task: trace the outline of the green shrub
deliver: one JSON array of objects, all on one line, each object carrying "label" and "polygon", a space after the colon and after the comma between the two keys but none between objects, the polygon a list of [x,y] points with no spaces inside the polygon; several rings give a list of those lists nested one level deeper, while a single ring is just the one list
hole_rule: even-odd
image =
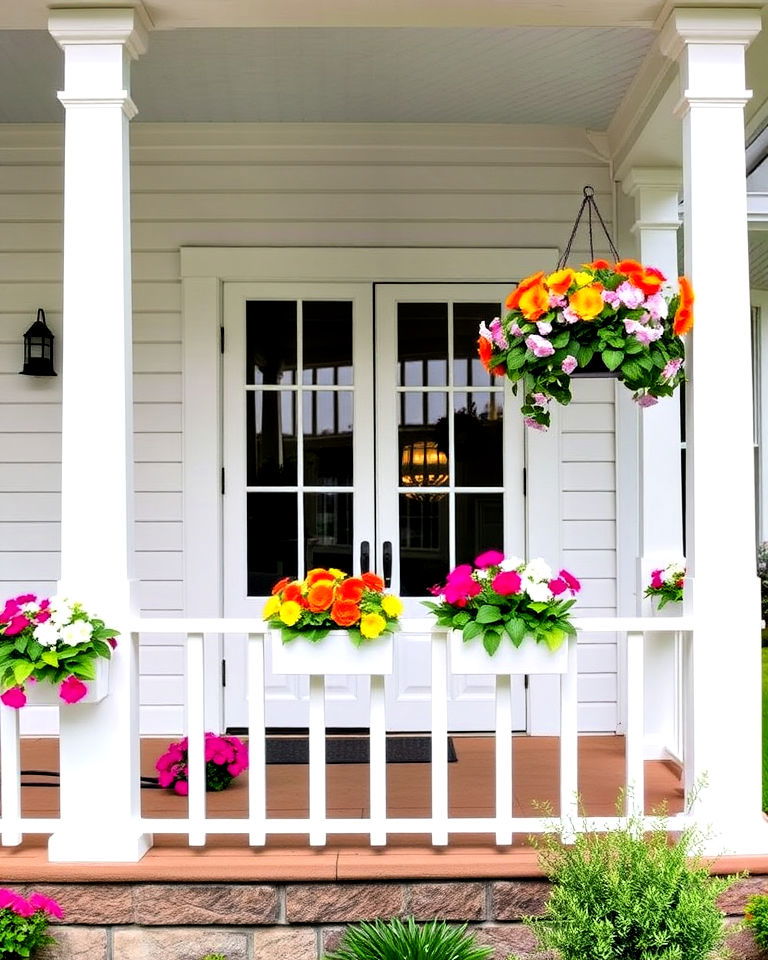
[{"label": "green shrub", "polygon": [[768,951],[768,895],[760,894],[752,897],[747,903],[745,913],[745,924],[752,929],[756,943],[762,951]]},{"label": "green shrub", "polygon": [[325,956],[325,960],[488,960],[494,952],[491,948],[478,946],[473,936],[466,932],[466,924],[460,927],[451,926],[441,921],[433,921],[419,927],[411,916],[404,923],[398,919],[387,921],[377,920],[371,923],[362,923],[347,929],[338,950]]},{"label": "green shrub", "polygon": [[700,960],[717,955],[724,945],[725,927],[716,899],[736,878],[711,877],[704,862],[698,856],[699,845],[694,830],[685,830],[675,842],[662,827],[644,834],[640,819],[630,819],[626,828],[603,833],[579,833],[572,845],[563,847],[554,833],[536,841],[542,868],[552,881],[552,892],[544,915],[526,921],[538,936],[541,947],[556,951],[561,960]]},{"label": "green shrub", "polygon": [[761,587],[761,615],[763,620],[768,624],[768,542],[764,542],[759,545],[757,552],[757,572]]},{"label": "green shrub", "polygon": [[203,960],[227,960],[226,955],[219,953],[209,953],[200,959]]}]

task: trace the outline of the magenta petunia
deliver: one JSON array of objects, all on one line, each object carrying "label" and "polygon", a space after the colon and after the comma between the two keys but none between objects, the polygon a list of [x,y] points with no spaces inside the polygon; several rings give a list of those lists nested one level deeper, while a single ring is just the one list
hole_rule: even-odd
[{"label": "magenta petunia", "polygon": [[23,917],[30,917],[35,913],[35,909],[28,901],[18,894],[11,890],[3,888],[0,892],[0,909],[9,909],[18,916]]},{"label": "magenta petunia", "polygon": [[29,626],[29,621],[24,614],[18,614],[12,618],[3,631],[5,636],[15,636],[22,632],[25,628]]},{"label": "magenta petunia", "polygon": [[7,706],[16,709],[23,707],[27,703],[27,698],[22,686],[16,686],[8,689],[0,697],[0,701]]},{"label": "magenta petunia", "polygon": [[575,593],[579,592],[581,589],[581,584],[579,580],[566,570],[564,569],[559,571],[559,576],[567,585],[570,590]]},{"label": "magenta petunia", "polygon": [[449,572],[446,579],[448,583],[458,580],[462,580],[470,576],[472,572],[472,567],[468,564],[461,564]]},{"label": "magenta petunia", "polygon": [[7,600],[3,609],[0,613],[0,624],[8,622],[19,613],[19,606],[15,599]]},{"label": "magenta petunia", "polygon": [[497,550],[487,550],[476,557],[475,562],[475,566],[480,569],[484,569],[491,566],[496,566],[502,562],[504,558],[504,554]]},{"label": "magenta petunia", "polygon": [[567,590],[569,589],[568,584],[562,578],[558,577],[549,581],[548,586],[554,596],[559,596]]},{"label": "magenta petunia", "polygon": [[651,576],[651,584],[650,584],[652,588],[661,588],[663,585],[662,570],[658,569],[652,571]]},{"label": "magenta petunia", "polygon": [[70,676],[61,683],[59,690],[60,699],[67,703],[72,704],[82,700],[87,693],[88,689],[86,684],[74,676]]},{"label": "magenta petunia", "polygon": [[56,918],[63,919],[63,912],[61,906],[53,899],[45,896],[39,893],[33,893],[29,898],[29,904],[36,910],[41,910]]},{"label": "magenta petunia", "polygon": [[521,576],[515,571],[505,571],[496,575],[492,582],[493,589],[500,595],[505,596],[519,593],[521,586]]},{"label": "magenta petunia", "polygon": [[178,780],[174,785],[174,791],[179,795],[183,796],[187,796],[189,792],[189,788],[187,780]]}]

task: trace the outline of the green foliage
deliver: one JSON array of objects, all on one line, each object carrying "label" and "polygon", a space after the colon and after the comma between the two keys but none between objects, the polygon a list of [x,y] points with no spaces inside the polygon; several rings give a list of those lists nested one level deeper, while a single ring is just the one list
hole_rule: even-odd
[{"label": "green foliage", "polygon": [[762,951],[768,952],[768,895],[760,894],[752,897],[747,903],[745,913],[745,924],[752,929],[755,940]]},{"label": "green foliage", "polygon": [[764,647],[761,651],[762,659],[762,809],[768,812],[768,649]]},{"label": "green foliage", "polygon": [[544,915],[526,921],[537,935],[542,948],[555,951],[560,960],[701,960],[722,954],[725,933],[722,913],[716,903],[718,896],[736,879],[710,876],[705,863],[699,858],[696,835],[690,828],[672,842],[663,826],[645,834],[640,819],[630,819],[625,828],[603,833],[578,833],[574,844],[564,847],[553,833],[536,842],[542,867],[553,883],[552,893]]},{"label": "green foliage", "polygon": [[759,545],[757,553],[757,571],[761,586],[761,611],[762,619],[768,623],[768,543],[764,542]]},{"label": "green foliage", "polygon": [[224,954],[220,953],[210,953],[201,958],[201,960],[227,960],[227,958]]},{"label": "green foliage", "polygon": [[1,909],[0,914],[0,956],[5,960],[24,960],[34,955],[35,951],[44,946],[55,943],[54,939],[46,933],[49,921],[48,915],[42,910],[38,910],[29,917],[21,917],[10,909]]},{"label": "green foliage", "polygon": [[348,928],[338,950],[325,956],[325,960],[488,960],[494,952],[491,948],[478,946],[466,926],[456,927],[436,920],[419,927],[410,916],[405,923],[396,918],[388,921],[377,920],[372,923],[364,923]]}]

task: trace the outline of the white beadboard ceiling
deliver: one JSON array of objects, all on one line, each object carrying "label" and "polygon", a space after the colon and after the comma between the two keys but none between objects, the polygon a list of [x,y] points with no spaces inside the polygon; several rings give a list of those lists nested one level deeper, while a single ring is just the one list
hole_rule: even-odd
[{"label": "white beadboard ceiling", "polygon": [[[391,122],[556,124],[605,129],[653,40],[652,30],[631,27],[389,28],[327,28],[282,28],[155,31],[150,37],[149,52],[133,66],[133,96],[140,110],[137,122]],[[45,31],[0,30],[0,123],[58,122],[63,114],[55,95],[62,82],[61,53]]]},{"label": "white beadboard ceiling", "polygon": [[750,267],[750,284],[753,289],[768,290],[768,231],[751,231],[749,235]]}]

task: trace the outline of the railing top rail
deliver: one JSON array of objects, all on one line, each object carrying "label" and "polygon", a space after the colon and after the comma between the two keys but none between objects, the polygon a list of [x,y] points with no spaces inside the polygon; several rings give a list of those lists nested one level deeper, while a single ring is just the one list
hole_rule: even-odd
[{"label": "railing top rail", "polygon": [[[184,634],[197,633],[212,634],[263,633],[270,628],[261,618],[234,618],[176,617],[170,618],[134,618],[128,628],[135,633]],[[690,631],[694,626],[694,616],[672,617],[628,617],[574,618],[572,622],[575,628],[581,632],[598,633],[627,632],[653,632],[660,633]],[[446,628],[436,627],[430,618],[406,618],[400,621],[402,631],[408,633],[426,633],[445,632]]]}]

